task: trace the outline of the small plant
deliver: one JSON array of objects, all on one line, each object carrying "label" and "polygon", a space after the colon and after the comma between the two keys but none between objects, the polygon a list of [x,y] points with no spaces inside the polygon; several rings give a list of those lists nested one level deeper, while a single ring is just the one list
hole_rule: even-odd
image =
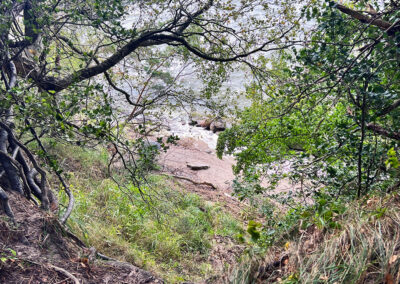
[{"label": "small plant", "polygon": [[252,240],[255,242],[260,239],[261,233],[259,230],[260,227],[261,229],[262,224],[255,221],[251,220],[248,225],[247,231],[250,235]]},{"label": "small plant", "polygon": [[16,251],[10,248],[8,248],[4,251],[0,253],[0,262],[1,260],[0,266],[4,264],[5,264],[10,261],[13,262],[17,260],[17,256]]},{"label": "small plant", "polygon": [[315,212],[312,220],[315,225],[320,229],[325,228],[337,229],[341,227],[338,221],[339,216],[345,213],[346,209],[345,205],[341,199],[334,200],[327,195],[321,194],[316,200],[315,208]]}]

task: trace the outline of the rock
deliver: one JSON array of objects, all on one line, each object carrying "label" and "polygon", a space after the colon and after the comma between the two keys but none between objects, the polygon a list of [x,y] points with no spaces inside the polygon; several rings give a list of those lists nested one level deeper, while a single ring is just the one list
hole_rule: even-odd
[{"label": "rock", "polygon": [[210,130],[210,126],[212,122],[212,120],[210,119],[204,119],[202,120],[201,120],[197,122],[197,126],[202,127],[208,130]]},{"label": "rock", "polygon": [[213,121],[212,122],[210,125],[210,130],[214,133],[216,133],[218,131],[224,131],[226,128],[226,123],[221,119],[217,119]]},{"label": "rock", "polygon": [[194,112],[193,112],[189,114],[189,125],[193,126],[197,125],[198,121],[202,119],[203,116],[201,114]]},{"label": "rock", "polygon": [[188,167],[192,170],[196,171],[200,170],[204,170],[209,169],[209,166],[207,165],[201,164],[191,163],[187,163],[187,167]]}]

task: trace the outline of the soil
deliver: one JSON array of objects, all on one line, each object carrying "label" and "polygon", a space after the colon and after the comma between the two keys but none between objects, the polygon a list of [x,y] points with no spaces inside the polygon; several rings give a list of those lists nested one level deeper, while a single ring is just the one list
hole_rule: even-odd
[{"label": "soil", "polygon": [[[206,200],[215,203],[219,203],[235,216],[239,216],[242,210],[248,206],[245,203],[241,202],[236,198],[232,196],[232,191],[231,184],[234,178],[232,167],[234,163],[233,157],[223,157],[223,159],[217,158],[214,150],[210,149],[205,142],[192,138],[184,138],[178,141],[177,145],[171,145],[167,152],[161,154],[158,162],[161,167],[161,172],[174,178],[184,186],[185,190],[199,195]],[[206,165],[210,168],[203,170],[192,170],[186,164],[197,164]]]},{"label": "soil", "polygon": [[104,261],[97,258],[95,250],[86,248],[81,241],[65,230],[58,222],[56,216],[43,211],[25,198],[15,193],[10,193],[10,203],[15,213],[15,225],[2,215],[0,221],[0,283],[34,284],[39,283],[112,283],[164,283],[154,275],[130,264],[116,261]]},{"label": "soil", "polygon": [[[233,157],[229,156],[225,156],[220,160],[216,155],[215,150],[211,149],[206,143],[198,139],[192,138],[183,138],[175,145],[171,145],[167,152],[161,154],[158,162],[161,167],[161,172],[174,178],[184,185],[185,189],[189,192],[196,193],[206,200],[211,202],[220,203],[232,214],[240,219],[242,212],[250,209],[247,203],[239,200],[232,195],[233,191],[232,184],[235,177],[233,173],[232,168],[235,162]],[[288,181],[282,181],[273,193],[285,192],[295,189]],[[209,166],[203,170],[193,170],[188,167],[187,164],[197,164]],[[261,185],[267,186],[266,181]]]},{"label": "soil", "polygon": [[[34,204],[18,194],[10,194],[10,203],[15,213],[15,224],[11,223],[4,215],[0,215],[0,283],[119,283],[163,283],[163,281],[150,273],[128,263],[102,260],[93,248],[88,248],[79,240],[58,223],[57,217],[49,213],[45,213]],[[250,207],[245,203],[232,196],[232,189],[231,185],[234,178],[232,167],[234,163],[233,157],[217,158],[214,150],[210,149],[206,143],[193,138],[184,138],[176,145],[172,145],[166,153],[161,154],[159,161],[162,173],[171,177],[184,186],[186,191],[195,193],[208,201],[221,204],[225,209],[239,219],[243,219],[242,213]],[[208,260],[217,271],[223,272],[228,265],[235,265],[244,248],[231,239],[215,235],[214,244]],[[206,165],[210,168],[200,170],[192,170],[186,164],[197,164]],[[221,279],[209,279],[208,283],[222,283]],[[288,189],[288,184],[283,184],[279,190],[284,190]]]}]

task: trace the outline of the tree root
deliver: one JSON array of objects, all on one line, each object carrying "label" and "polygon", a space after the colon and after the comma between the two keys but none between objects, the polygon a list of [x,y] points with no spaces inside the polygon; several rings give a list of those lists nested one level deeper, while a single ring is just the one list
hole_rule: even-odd
[{"label": "tree root", "polygon": [[3,209],[7,216],[9,216],[12,221],[14,221],[14,215],[8,201],[9,201],[9,199],[7,194],[0,186],[0,198],[3,208]]},{"label": "tree root", "polygon": [[[67,208],[63,215],[60,219],[62,224],[65,224],[67,220],[71,214],[75,203],[75,200],[73,195],[70,189],[59,172],[55,170],[55,173],[57,177],[61,183],[63,187],[64,192],[67,194],[68,198],[69,199]],[[41,149],[45,154],[46,158],[50,163],[49,155],[46,149],[42,143],[36,132],[34,128],[30,126],[30,123],[27,119],[26,122],[29,126],[30,131],[39,145]],[[46,198],[51,201],[55,201],[55,199],[50,192],[46,194]],[[38,171],[41,173],[39,168]]]},{"label": "tree root", "polygon": [[207,182],[198,182],[186,177],[174,175],[172,174],[167,174],[161,173],[161,175],[169,177],[173,177],[174,178],[183,180],[188,181],[194,184],[195,185],[205,185],[210,187],[214,190],[217,190],[217,188],[214,184]]},{"label": "tree root", "polygon": [[12,131],[7,125],[0,121],[0,127],[7,132],[8,136],[9,139],[23,150],[35,169],[39,172],[41,177],[40,184],[40,188],[42,192],[42,205],[43,209],[48,210],[49,208],[49,203],[46,185],[46,174],[44,170],[39,166],[36,160],[33,155],[26,146],[21,143],[14,135]]},{"label": "tree root", "polygon": [[20,260],[25,261],[33,264],[55,270],[56,271],[61,273],[65,276],[72,280],[74,283],[75,284],[80,284],[79,280],[76,277],[66,270],[57,266],[53,265],[49,263],[41,263],[37,262],[27,259],[22,259]]},{"label": "tree root", "polygon": [[[13,159],[16,159],[18,152],[19,154],[19,149],[21,149],[17,146],[14,150],[12,156]],[[2,170],[0,173],[0,178],[5,174],[5,170]]]},{"label": "tree root", "polygon": [[79,280],[69,272],[68,271],[64,269],[51,264],[48,264],[47,266],[52,269],[56,270],[56,271],[61,273],[68,277],[69,278],[76,284],[80,284]]}]

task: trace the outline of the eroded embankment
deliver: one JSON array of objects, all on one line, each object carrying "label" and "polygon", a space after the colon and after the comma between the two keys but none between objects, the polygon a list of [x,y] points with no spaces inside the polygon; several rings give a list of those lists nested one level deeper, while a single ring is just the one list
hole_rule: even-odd
[{"label": "eroded embankment", "polygon": [[29,283],[106,283],[163,283],[163,281],[149,273],[130,264],[116,261],[108,261],[100,260],[95,250],[85,247],[82,242],[68,232],[58,223],[57,218],[49,213],[44,212],[25,198],[16,194],[10,194],[10,202],[13,208],[15,216],[15,224],[10,223],[4,216],[0,221],[0,254],[1,258],[0,267],[0,283],[16,283],[20,284]]}]

